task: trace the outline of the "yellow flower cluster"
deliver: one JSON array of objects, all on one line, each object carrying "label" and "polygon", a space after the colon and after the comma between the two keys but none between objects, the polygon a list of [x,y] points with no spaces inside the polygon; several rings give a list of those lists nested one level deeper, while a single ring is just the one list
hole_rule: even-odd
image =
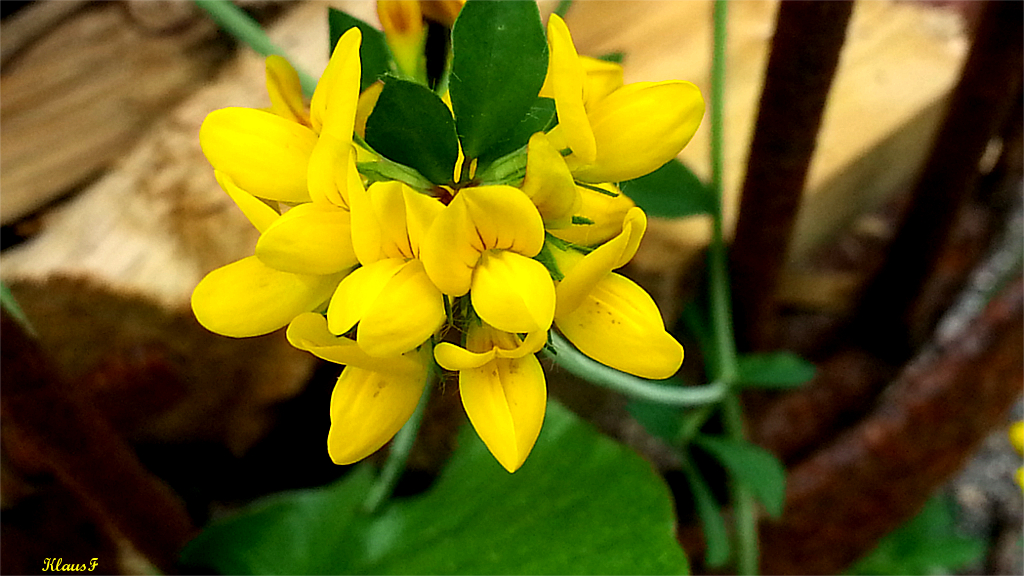
[{"label": "yellow flower cluster", "polygon": [[286,326],[290,343],[321,358],[345,365],[331,399],[330,455],[339,465],[359,461],[384,445],[413,413],[435,367],[458,372],[460,394],[470,421],[495,458],[511,473],[522,465],[538,437],[546,406],[546,380],[536,355],[546,344],[548,329],[557,328],[586,355],[609,366],[646,378],[667,378],[677,371],[684,357],[681,345],[666,331],[656,303],[638,285],[613,271],[631,260],[644,233],[647,218],[613,183],[646,175],[674,157],[693,136],[705,107],[697,87],[680,81],[623,85],[621,66],[578,56],[564,21],[553,15],[548,23],[549,69],[541,95],[554,98],[559,124],[548,133],[538,132],[528,139],[525,174],[518,185],[482,185],[457,163],[450,185],[417,190],[403,181],[367,179],[358,166],[379,159],[357,139],[373,106],[373,89],[360,96],[360,31],[353,27],[341,37],[307,109],[294,70],[280,57],[266,59],[270,109],[227,108],[210,113],[200,131],[201,145],[221,185],[260,232],[254,255],[210,272],[195,289],[191,303],[197,319],[211,331],[234,337],[261,335]]}]

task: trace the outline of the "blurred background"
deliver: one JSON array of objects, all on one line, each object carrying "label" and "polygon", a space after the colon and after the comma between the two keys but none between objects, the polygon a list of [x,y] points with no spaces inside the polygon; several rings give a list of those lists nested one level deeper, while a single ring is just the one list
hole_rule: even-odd
[{"label": "blurred background", "polygon": [[[724,210],[731,251],[737,334],[742,350],[791,350],[818,364],[816,380],[796,391],[751,393],[744,398],[750,438],[782,459],[789,470],[786,513],[762,525],[762,570],[767,573],[836,573],[845,570],[940,495],[941,505],[909,538],[918,552],[954,533],[977,544],[962,558],[934,561],[947,573],[1022,574],[1022,491],[1011,478],[1021,461],[1005,437],[1010,421],[1020,420],[1024,351],[1022,288],[1021,3],[864,0],[794,10],[768,0],[730,2],[725,101]],[[0,490],[3,573],[36,573],[44,557],[109,557],[123,574],[175,571],[176,549],[204,523],[263,494],[326,483],[346,473],[325,454],[329,396],[339,369],[289,347],[282,333],[236,341],[204,331],[190,314],[190,292],[207,271],[250,254],[257,234],[218,186],[199,147],[198,129],[207,112],[227,106],[267,107],[263,59],[225,34],[201,11],[187,1],[4,1],[0,40],[0,276],[29,320],[31,333],[4,315]],[[685,79],[710,93],[711,5],[708,1],[577,1],[565,16],[580,54],[622,53],[626,82]],[[700,293],[710,218],[653,218],[638,255],[624,271],[653,294],[671,327]],[[676,496],[680,541],[699,573],[702,539],[678,464],[627,412],[625,399],[547,367],[551,395],[655,463]],[[317,75],[327,63],[326,2],[239,1],[299,67]],[[453,386],[434,397],[399,493],[424,490],[451,452],[456,428],[465,421]],[[708,121],[679,158],[704,180],[710,177]],[[703,360],[681,321],[675,330],[688,348],[684,374],[701,381]],[[377,25],[372,1],[328,3]],[[905,550],[867,570],[908,572]],[[558,3],[540,2],[546,16]]]}]

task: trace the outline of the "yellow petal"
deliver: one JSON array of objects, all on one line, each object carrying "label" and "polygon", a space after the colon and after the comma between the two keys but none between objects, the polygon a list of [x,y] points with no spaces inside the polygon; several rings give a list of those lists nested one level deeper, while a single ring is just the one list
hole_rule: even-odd
[{"label": "yellow petal", "polygon": [[349,140],[335,137],[329,134],[322,134],[317,141],[311,153],[308,164],[308,181],[309,197],[316,203],[328,203],[348,208],[350,188],[361,187],[356,168],[353,148]]},{"label": "yellow petal", "polygon": [[294,207],[276,220],[260,237],[254,253],[264,264],[282,271],[303,274],[333,274],[351,268],[357,264],[357,258],[353,250],[349,211],[328,203],[305,203]]},{"label": "yellow petal", "polygon": [[258,231],[264,232],[280,215],[277,211],[266,203],[238,187],[228,174],[218,171],[214,171],[215,176],[222,189],[226,192]]},{"label": "yellow petal", "polygon": [[1010,426],[1009,437],[1012,444],[1018,453],[1024,454],[1024,421],[1019,421]]},{"label": "yellow petal", "polygon": [[487,325],[470,327],[465,348],[446,342],[440,343],[434,347],[434,358],[443,369],[454,371],[480,367],[496,358],[519,358],[538,352],[547,342],[547,331],[530,332],[523,340],[519,335],[497,330]]},{"label": "yellow petal", "polygon": [[572,175],[559,151],[553,147],[544,133],[538,132],[531,137],[528,144],[528,150],[526,174],[521,189],[535,204],[544,221],[545,229],[566,228],[571,225],[572,217],[581,208],[581,200]]},{"label": "yellow petal", "polygon": [[600,193],[581,186],[577,188],[582,203],[576,214],[591,221],[593,224],[574,224],[566,228],[548,230],[554,237],[582,246],[592,246],[604,243],[620,234],[626,214],[635,204],[629,197],[622,193],[612,184],[601,184],[600,187],[616,194],[615,196]]},{"label": "yellow petal", "polygon": [[484,322],[500,330],[521,333],[547,330],[550,326],[555,313],[555,288],[549,272],[540,262],[513,252],[501,250],[489,250],[484,252],[474,272],[470,294],[474,310]]},{"label": "yellow petal", "polygon": [[269,333],[286,325],[297,315],[313,310],[327,299],[340,279],[340,275],[318,276],[286,273],[269,267],[259,261],[254,255],[212,271],[196,286],[191,299],[192,308],[198,321],[208,330],[230,337],[247,337]]},{"label": "yellow petal", "polygon": [[411,375],[372,371],[350,365],[343,370],[332,393],[330,410],[331,425],[328,436],[328,452],[335,464],[350,464],[368,456],[383,446],[398,432],[415,410],[427,382],[428,364],[423,360],[420,372]]},{"label": "yellow petal", "polygon": [[628,279],[615,273],[609,273],[599,282],[578,308],[556,320],[557,327],[582,353],[610,367],[644,378],[663,379],[672,376],[679,368],[683,360],[683,348],[665,329],[659,310],[651,297],[640,287]]},{"label": "yellow petal", "polygon": [[205,155],[215,170],[225,173],[242,189],[260,198],[289,202],[301,202],[310,200],[307,188],[307,169],[317,138],[315,133],[306,127],[266,111],[244,108],[224,108],[210,113],[203,122],[200,131],[200,142]]},{"label": "yellow petal", "polygon": [[266,60],[266,83],[271,102],[270,111],[288,120],[309,126],[310,121],[304,105],[301,84],[298,74],[286,59],[278,55],[269,55]]},{"label": "yellow petal", "polygon": [[585,73],[584,94],[585,107],[589,110],[598,102],[617,89],[623,86],[623,69],[620,64],[580,55],[580,63]]},{"label": "yellow petal", "polygon": [[446,208],[438,213],[422,244],[420,257],[424,263],[428,276],[443,293],[454,296],[464,295],[470,289],[473,271],[483,251],[496,248],[511,251],[529,257],[537,255],[544,244],[543,221],[535,206],[521,190],[508,186],[483,186],[461,190]]},{"label": "yellow petal", "polygon": [[591,164],[572,170],[578,180],[589,182],[617,182],[637,178],[653,171],[677,156],[694,135],[704,115],[705,105],[699,89],[691,83],[679,81],[645,82],[630,84],[613,92],[588,111],[590,123],[597,145],[597,155]]},{"label": "yellow petal", "polygon": [[556,255],[560,270],[565,275],[556,288],[556,316],[560,317],[575,310],[597,283],[613,270],[625,265],[634,255],[646,229],[646,217],[641,209],[635,207],[628,211],[620,234],[577,261],[571,268]]},{"label": "yellow petal", "polygon": [[498,358],[481,367],[461,371],[459,376],[460,392],[467,415],[478,434],[492,454],[507,471],[514,472],[522,465],[535,443],[540,431],[546,407],[546,388],[544,375],[539,362],[533,354],[518,358]]},{"label": "yellow petal", "polygon": [[444,205],[436,199],[416,191],[400,181],[375,182],[365,191],[350,195],[353,215],[353,236],[356,253],[364,265],[382,258],[413,258],[418,256],[422,239],[438,214],[444,209]]},{"label": "yellow petal", "polygon": [[347,144],[351,142],[359,93],[361,70],[359,51],[361,32],[357,27],[352,27],[344,33],[339,40],[311,98],[311,119],[313,127],[321,136],[326,133],[333,135]]},{"label": "yellow petal", "polygon": [[397,356],[382,358],[370,356],[353,339],[342,336],[336,336],[328,330],[326,318],[321,314],[309,312],[296,316],[288,325],[287,338],[295,348],[309,352],[320,358],[333,363],[355,366],[368,370],[385,373],[393,373],[407,376],[419,373],[423,361],[418,352],[411,352]]},{"label": "yellow petal", "polygon": [[419,260],[410,260],[396,273],[373,299],[365,314],[360,318],[357,331],[357,342],[369,355],[381,357],[404,353],[422,344],[440,329],[446,318],[442,293],[429,281]]},{"label": "yellow petal", "polygon": [[365,138],[365,128],[368,117],[372,112],[381,93],[383,88],[383,82],[379,80],[369,86],[360,94],[357,105],[354,130],[360,137]]},{"label": "yellow petal", "polygon": [[333,334],[343,334],[349,331],[370,309],[374,301],[387,284],[404,266],[405,262],[400,259],[385,259],[358,268],[341,281],[331,299],[327,312],[328,327]]},{"label": "yellow petal", "polygon": [[[559,124],[557,128],[581,164],[587,164],[595,160],[597,152],[597,144],[584,104],[584,71],[567,26],[561,18],[552,13],[548,23],[549,65],[546,83],[555,101]],[[547,92],[542,88],[541,96]]]}]

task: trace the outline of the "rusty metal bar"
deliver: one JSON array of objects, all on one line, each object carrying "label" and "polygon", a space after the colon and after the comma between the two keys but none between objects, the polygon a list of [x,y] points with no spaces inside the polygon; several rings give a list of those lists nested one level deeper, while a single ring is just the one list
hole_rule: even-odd
[{"label": "rusty metal bar", "polygon": [[970,197],[979,177],[979,163],[991,139],[999,132],[1003,122],[1020,93],[1021,70],[1024,65],[1021,21],[1024,17],[1024,3],[989,0],[984,7],[961,78],[951,98],[949,108],[885,262],[863,296],[854,331],[871,351],[892,361],[899,362],[908,357],[914,346],[908,328],[908,312],[940,255],[957,214]]},{"label": "rusty metal bar", "polygon": [[853,4],[847,1],[784,1],[780,5],[743,188],[738,221],[731,257],[737,336],[741,349],[770,349],[774,340],[776,309],[774,296],[819,130],[823,112],[843,43]]}]

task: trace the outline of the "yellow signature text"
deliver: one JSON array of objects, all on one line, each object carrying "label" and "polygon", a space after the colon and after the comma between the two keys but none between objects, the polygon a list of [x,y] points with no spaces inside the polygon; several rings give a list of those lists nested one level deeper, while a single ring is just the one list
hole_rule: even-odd
[{"label": "yellow signature text", "polygon": [[63,558],[44,558],[42,571],[45,572],[90,572],[94,571],[98,564],[98,558],[92,558],[89,563],[75,564],[64,562]]}]

